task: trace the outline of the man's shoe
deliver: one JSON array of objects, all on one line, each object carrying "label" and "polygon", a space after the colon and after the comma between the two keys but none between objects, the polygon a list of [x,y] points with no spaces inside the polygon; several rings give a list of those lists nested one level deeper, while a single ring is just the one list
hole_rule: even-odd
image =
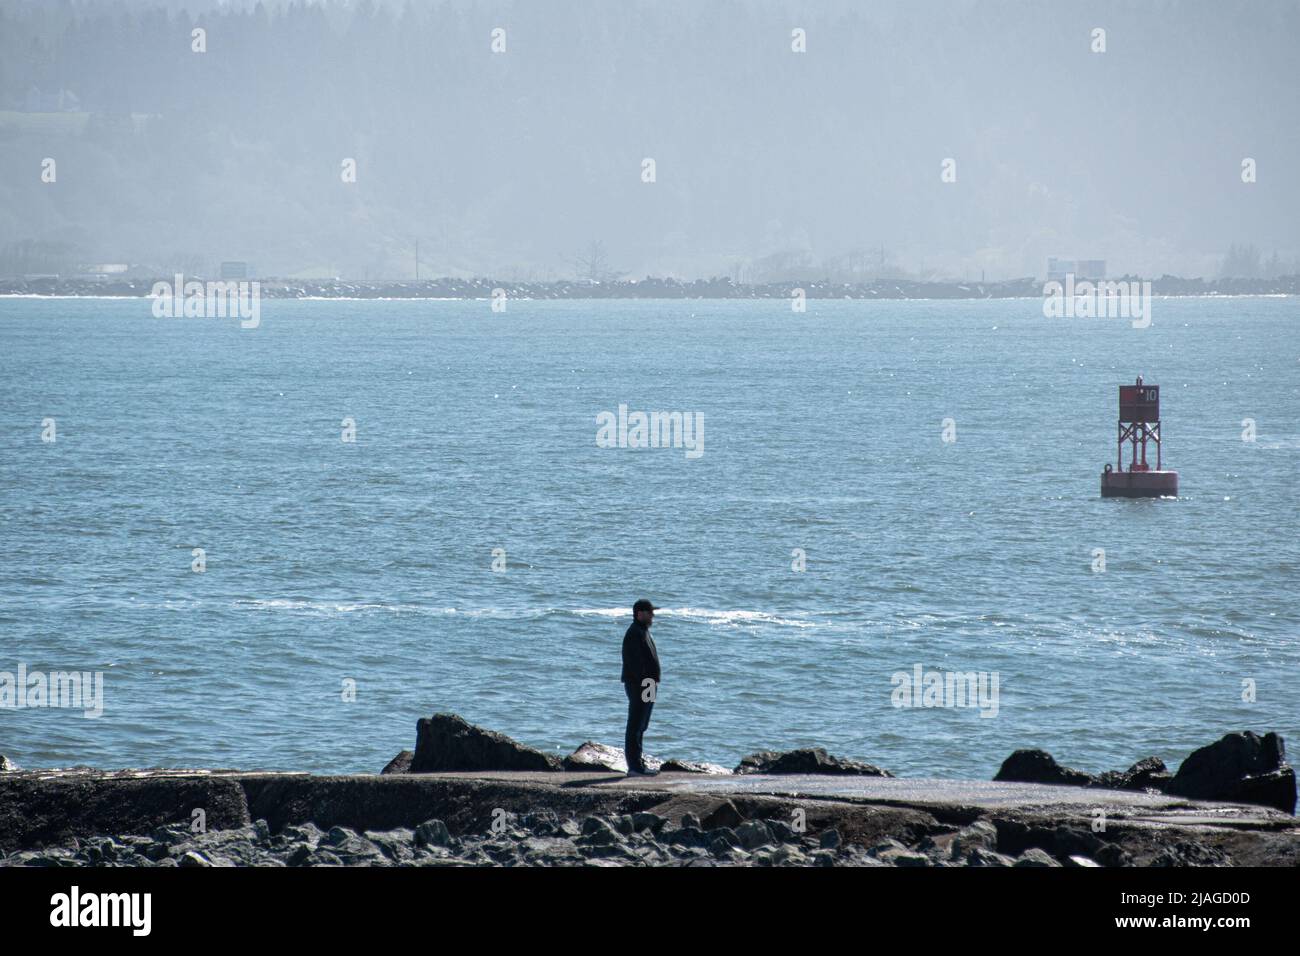
[{"label": "man's shoe", "polygon": [[639,768],[638,773],[642,775],[651,776],[659,774],[659,770],[650,768],[644,764]]}]

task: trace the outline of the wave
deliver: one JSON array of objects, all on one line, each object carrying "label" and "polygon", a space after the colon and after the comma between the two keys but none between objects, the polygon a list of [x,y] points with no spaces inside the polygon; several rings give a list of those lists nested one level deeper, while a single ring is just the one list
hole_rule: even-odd
[{"label": "wave", "polygon": [[401,603],[316,601],[301,599],[249,599],[234,601],[235,607],[256,610],[289,611],[312,613],[335,614],[359,612],[410,613],[438,616],[464,614],[470,616],[479,616],[483,613],[454,607],[442,607]]},{"label": "wave", "polygon": [[[808,619],[783,617],[766,612],[739,610],[716,610],[690,607],[674,608],[656,608],[656,616],[701,622],[716,626],[734,626],[764,624],[793,627],[810,628],[819,626],[817,622]],[[628,608],[614,608],[579,608],[570,612],[580,616],[631,617]]]},{"label": "wave", "polygon": [[[329,615],[362,612],[518,619],[527,616],[574,615],[581,617],[630,618],[630,610],[624,607],[606,608],[510,608],[502,607],[472,608],[404,603],[319,601],[302,599],[246,599],[233,602],[238,609],[292,612]],[[656,609],[659,616],[715,626],[744,626],[769,625],[785,627],[812,628],[819,626],[818,622],[804,618],[785,617],[767,612],[743,610],[719,610],[690,607]]]}]

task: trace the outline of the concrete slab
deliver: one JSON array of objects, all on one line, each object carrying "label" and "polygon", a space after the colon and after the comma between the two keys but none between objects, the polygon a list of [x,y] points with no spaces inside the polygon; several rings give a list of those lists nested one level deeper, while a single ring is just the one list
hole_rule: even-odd
[{"label": "concrete slab", "polygon": [[1294,827],[1297,819],[1279,811],[1252,805],[1194,801],[1157,793],[993,781],[815,775],[712,775],[688,773],[662,773],[649,777],[597,772],[449,772],[417,775],[423,777],[542,784],[566,788],[694,793],[723,797],[730,795],[760,795],[925,808],[964,806],[982,809],[1066,810],[1084,815],[1099,807],[1110,813],[1122,812],[1127,819],[1169,823],[1175,815],[1180,822],[1207,824]]}]

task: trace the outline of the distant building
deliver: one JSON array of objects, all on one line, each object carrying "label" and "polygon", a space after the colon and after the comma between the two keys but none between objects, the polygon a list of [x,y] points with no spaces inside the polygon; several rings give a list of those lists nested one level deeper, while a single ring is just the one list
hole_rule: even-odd
[{"label": "distant building", "polygon": [[70,111],[77,111],[81,108],[79,98],[71,91],[62,89],[52,92],[42,90],[32,85],[27,91],[23,101],[24,112],[35,113]]},{"label": "distant building", "polygon": [[248,263],[243,261],[223,261],[220,265],[220,278],[223,280],[243,280],[248,278],[253,273]]},{"label": "distant building", "polygon": [[1106,260],[1065,259],[1056,257],[1047,257],[1047,281],[1053,281],[1064,282],[1067,275],[1073,274],[1076,280],[1088,279],[1093,280],[1106,278]]},{"label": "distant building", "polygon": [[105,263],[82,266],[82,271],[78,278],[92,280],[105,281],[114,277],[124,276],[129,270],[130,266],[124,263]]}]

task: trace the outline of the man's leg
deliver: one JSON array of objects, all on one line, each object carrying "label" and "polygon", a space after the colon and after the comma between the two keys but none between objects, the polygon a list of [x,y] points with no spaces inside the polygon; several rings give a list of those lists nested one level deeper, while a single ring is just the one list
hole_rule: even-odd
[{"label": "man's leg", "polygon": [[643,736],[645,731],[648,727],[650,716],[654,706],[654,701],[643,702],[642,707],[643,707],[637,736],[637,750],[643,765],[644,761],[643,751],[644,747],[643,742]]},{"label": "man's leg", "polygon": [[625,736],[625,756],[630,770],[640,767],[641,753],[642,704],[639,695],[639,688],[632,682],[626,682],[625,687],[628,698],[628,712]]}]

